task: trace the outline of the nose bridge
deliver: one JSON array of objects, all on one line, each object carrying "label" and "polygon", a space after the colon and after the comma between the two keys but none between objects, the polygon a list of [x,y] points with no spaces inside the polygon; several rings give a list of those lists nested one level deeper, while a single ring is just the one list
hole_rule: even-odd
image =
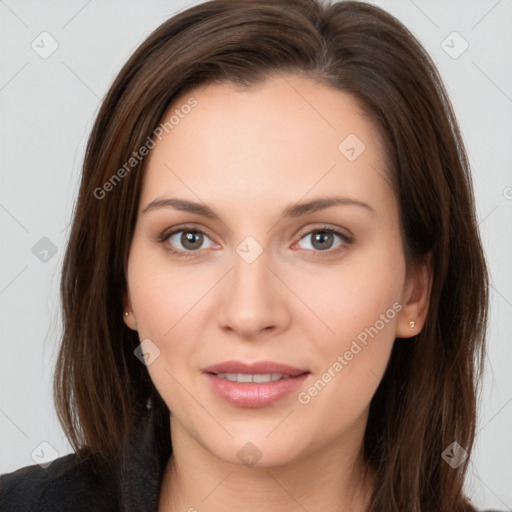
[{"label": "nose bridge", "polygon": [[233,291],[242,295],[249,295],[255,293],[259,295],[264,294],[268,291],[268,276],[269,272],[268,268],[269,262],[269,250],[264,248],[252,237],[248,237],[236,247],[233,262],[234,267],[232,277],[232,281]]},{"label": "nose bridge", "polygon": [[246,237],[236,248],[233,261],[234,267],[231,279],[231,292],[233,299],[237,298],[239,304],[246,303],[249,309],[253,309],[260,306],[264,303],[269,303],[270,289],[272,286],[269,279],[270,272],[268,268],[271,259],[269,249],[263,247],[253,236]]},{"label": "nose bridge", "polygon": [[259,330],[278,325],[283,320],[282,315],[285,307],[282,303],[283,295],[278,289],[278,281],[268,267],[271,266],[271,251],[266,249],[253,237],[248,236],[235,249],[233,257],[233,268],[228,279],[228,284],[219,318],[223,324],[244,335],[256,334]]}]

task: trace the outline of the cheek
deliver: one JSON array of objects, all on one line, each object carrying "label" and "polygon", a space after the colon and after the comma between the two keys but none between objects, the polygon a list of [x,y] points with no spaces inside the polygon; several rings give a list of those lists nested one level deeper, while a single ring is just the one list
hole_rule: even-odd
[{"label": "cheek", "polygon": [[[336,268],[328,268],[311,275],[304,272],[299,276],[293,276],[294,291],[303,301],[314,316],[311,315],[310,325],[317,328],[322,340],[321,344],[328,350],[341,348],[343,344],[374,324],[379,320],[381,315],[386,315],[386,327],[394,326],[396,319],[396,307],[392,308],[393,304],[401,299],[405,275],[405,264],[401,252],[392,247],[388,247],[383,244],[381,249],[351,254]],[[386,312],[392,307],[387,316]]]},{"label": "cheek", "polygon": [[190,361],[194,353],[194,344],[189,341],[198,334],[192,331],[195,325],[190,320],[201,304],[201,298],[208,290],[204,280],[195,279],[192,283],[186,273],[177,268],[173,269],[160,258],[147,258],[148,251],[144,252],[134,247],[131,253],[128,276],[132,306],[136,318],[138,335],[141,341],[148,339],[157,346],[158,356],[146,367],[151,379],[160,394],[171,410],[189,411],[192,418],[197,417],[192,405],[184,389],[190,388],[190,377],[186,362]]},{"label": "cheek", "polygon": [[206,269],[191,275],[190,269],[185,270],[175,263],[171,265],[165,255],[152,253],[146,246],[135,241],[132,247],[128,269],[128,280],[132,305],[137,324],[137,329],[140,340],[150,339],[156,346],[160,354],[147,368],[153,382],[169,406],[178,406],[183,397],[183,385],[188,388],[191,381],[190,366],[199,347],[196,341],[204,338],[204,332],[198,320],[206,315],[204,308],[208,302],[205,298],[212,289],[217,279]]},{"label": "cheek", "polygon": [[164,343],[168,340],[174,339],[177,333],[187,321],[190,313],[195,314],[200,307],[200,303],[214,283],[208,279],[208,272],[192,275],[189,269],[183,270],[178,264],[170,264],[164,253],[155,256],[140,243],[140,246],[134,245],[130,257],[128,276],[130,295],[140,337],[154,338]]},{"label": "cheek", "polygon": [[323,410],[325,414],[342,415],[338,418],[341,423],[353,421],[367,407],[381,380],[386,368],[395,339],[396,325],[399,313],[403,307],[400,301],[405,271],[405,264],[399,251],[386,249],[383,245],[383,251],[373,253],[373,257],[362,256],[349,262],[336,273],[317,274],[314,283],[303,283],[309,285],[302,288],[304,300],[323,322],[315,318],[308,322],[307,328],[311,339],[315,340],[315,380],[306,391],[299,403]]},{"label": "cheek", "polygon": [[335,437],[349,430],[363,420],[373,397],[384,375],[395,339],[395,322],[401,304],[382,300],[382,307],[376,303],[373,309],[364,309],[364,314],[357,310],[357,306],[367,307],[367,302],[363,301],[357,303],[353,295],[351,301],[352,317],[343,309],[341,314],[338,307],[338,321],[333,324],[337,334],[316,340],[314,376],[297,396],[301,415],[310,430],[323,432],[326,437]]}]

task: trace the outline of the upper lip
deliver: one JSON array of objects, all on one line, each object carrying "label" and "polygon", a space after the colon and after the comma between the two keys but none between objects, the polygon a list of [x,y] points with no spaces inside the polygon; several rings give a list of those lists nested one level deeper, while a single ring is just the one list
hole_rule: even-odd
[{"label": "upper lip", "polygon": [[294,376],[310,372],[307,370],[294,367],[288,365],[270,361],[262,361],[251,363],[246,363],[238,361],[226,361],[203,368],[202,372],[215,374],[222,373],[262,374],[277,373],[284,375]]}]

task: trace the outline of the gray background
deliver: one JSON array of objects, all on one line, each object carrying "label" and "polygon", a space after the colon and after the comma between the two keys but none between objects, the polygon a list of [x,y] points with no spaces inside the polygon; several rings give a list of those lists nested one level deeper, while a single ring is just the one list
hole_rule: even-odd
[{"label": "gray background", "polygon": [[[196,2],[174,1],[70,1],[0,0],[0,230],[2,238],[0,257],[0,474],[71,452],[55,416],[51,391],[51,379],[60,333],[60,319],[58,291],[59,275],[87,137],[103,95],[126,59],[152,30],[174,13]],[[472,164],[481,231],[493,279],[487,371],[482,399],[477,444],[468,481],[468,492],[478,506],[512,510],[512,342],[512,153],[512,0],[447,1],[403,0],[374,2],[398,17],[420,39],[439,67],[454,105]],[[53,43],[59,46],[47,59],[39,55],[50,50]]]}]

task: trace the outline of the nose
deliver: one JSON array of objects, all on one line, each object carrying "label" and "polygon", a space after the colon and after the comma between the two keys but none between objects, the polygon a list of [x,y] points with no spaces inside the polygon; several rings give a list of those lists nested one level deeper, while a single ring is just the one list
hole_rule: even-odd
[{"label": "nose", "polygon": [[235,252],[233,259],[233,266],[225,278],[220,299],[218,322],[222,329],[232,331],[240,338],[253,339],[259,336],[264,332],[275,334],[287,328],[290,321],[289,303],[292,293],[283,283],[283,278],[272,267],[268,254],[265,250],[253,261],[246,259]]}]

